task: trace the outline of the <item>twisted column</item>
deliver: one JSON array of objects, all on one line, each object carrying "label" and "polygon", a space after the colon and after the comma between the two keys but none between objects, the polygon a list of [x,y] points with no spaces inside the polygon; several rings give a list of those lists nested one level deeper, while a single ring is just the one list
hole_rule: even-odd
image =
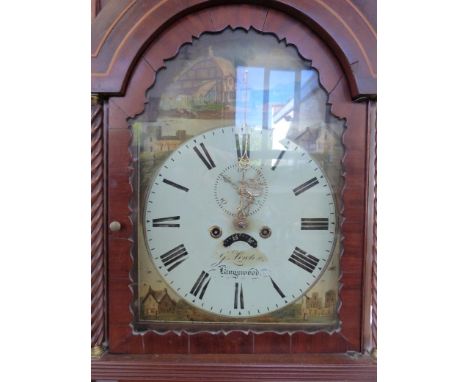
[{"label": "twisted column", "polygon": [[103,345],[105,338],[105,230],[104,211],[105,206],[104,187],[104,163],[103,118],[103,107],[98,97],[93,95],[91,105],[91,339],[92,355],[99,356],[103,351]]},{"label": "twisted column", "polygon": [[373,121],[375,130],[373,143],[374,155],[374,214],[374,222],[372,244],[372,265],[371,288],[371,304],[372,302],[371,330],[372,348],[377,350],[377,120],[376,122],[377,116],[376,103],[374,106]]}]

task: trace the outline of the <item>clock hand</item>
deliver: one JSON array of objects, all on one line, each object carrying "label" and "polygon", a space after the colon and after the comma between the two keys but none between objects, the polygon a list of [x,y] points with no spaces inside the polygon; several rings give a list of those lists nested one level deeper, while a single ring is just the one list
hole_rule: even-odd
[{"label": "clock hand", "polygon": [[[242,166],[248,162],[244,161],[244,162],[239,161],[239,165],[241,170],[241,179],[238,186],[236,187],[239,194],[239,205],[237,209],[237,213],[234,219],[234,225],[240,228],[245,228],[248,226],[248,222],[247,217],[249,213],[251,206],[255,202],[255,198],[262,195],[264,190],[264,183],[256,177],[251,178],[246,180],[246,174],[247,168]],[[232,184],[234,183],[227,177],[224,179]]]},{"label": "clock hand", "polygon": [[238,164],[242,171],[244,171],[250,166],[250,162],[249,153],[248,147],[250,143],[250,139],[248,135],[247,137],[248,138],[244,140],[242,147],[242,156],[238,159]]},{"label": "clock hand", "polygon": [[223,174],[222,175],[223,179],[225,182],[231,184],[237,191],[239,188],[239,186],[233,182],[231,178],[228,177]]},{"label": "clock hand", "polygon": [[238,164],[242,171],[245,171],[250,165],[250,159],[246,151],[245,150],[243,154],[241,157],[238,162]]},{"label": "clock hand", "polygon": [[237,209],[237,213],[234,219],[234,223],[237,227],[241,228],[245,228],[248,226],[248,222],[247,218],[250,208],[251,204],[254,202],[255,198],[252,193],[247,190],[246,183],[244,180],[245,176],[244,172],[242,175],[242,179],[240,182],[238,190],[240,198],[239,205]]}]

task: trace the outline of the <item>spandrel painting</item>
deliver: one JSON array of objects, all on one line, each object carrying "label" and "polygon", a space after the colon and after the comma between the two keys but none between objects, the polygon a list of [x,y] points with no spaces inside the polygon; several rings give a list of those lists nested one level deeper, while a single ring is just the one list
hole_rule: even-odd
[{"label": "spandrel painting", "polygon": [[[339,262],[341,250],[340,220],[344,121],[333,116],[327,103],[328,95],[320,84],[319,75],[310,62],[301,58],[295,47],[254,30],[228,29],[221,33],[204,35],[181,47],[176,57],[166,61],[166,67],[157,73],[155,85],[147,92],[148,102],[143,113],[132,121],[135,168],[134,185],[138,191],[134,219],[139,223],[135,243],[135,328],[157,330],[160,323],[213,323],[255,328],[258,323],[333,330],[339,328]],[[213,252],[204,264],[206,252]]]}]

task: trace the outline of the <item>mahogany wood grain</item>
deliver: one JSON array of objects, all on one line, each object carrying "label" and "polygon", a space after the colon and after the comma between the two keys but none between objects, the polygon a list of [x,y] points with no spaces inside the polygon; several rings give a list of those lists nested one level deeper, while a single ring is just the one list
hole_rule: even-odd
[{"label": "mahogany wood grain", "polygon": [[187,333],[179,333],[181,334],[170,333],[163,335],[163,336],[154,332],[148,332],[146,335],[148,339],[144,344],[149,348],[146,349],[148,353],[153,354],[175,353],[180,354],[186,354],[190,353],[189,346],[189,337]]},{"label": "mahogany wood grain", "polygon": [[255,334],[254,341],[254,346],[253,350],[255,354],[268,353],[284,353],[286,354],[291,352],[291,335],[287,333],[283,334],[276,333],[272,332],[266,332],[264,333]]},{"label": "mahogany wood grain", "polygon": [[254,6],[245,4],[237,5],[232,4],[220,7],[216,7],[208,8],[211,14],[212,26],[214,31],[222,31],[228,25],[232,27],[240,27],[246,29],[252,27],[260,31],[262,30],[267,16],[270,10],[268,8],[261,6]]},{"label": "mahogany wood grain", "polygon": [[217,333],[203,332],[189,335],[189,354],[215,354],[230,353],[228,354],[237,353],[253,353],[254,339],[256,336],[252,333],[246,333],[238,331],[232,331],[228,333]]}]

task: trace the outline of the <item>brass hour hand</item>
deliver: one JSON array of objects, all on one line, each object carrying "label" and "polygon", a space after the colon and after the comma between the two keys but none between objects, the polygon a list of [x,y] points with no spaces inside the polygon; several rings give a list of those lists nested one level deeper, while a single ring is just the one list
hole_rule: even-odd
[{"label": "brass hour hand", "polygon": [[232,179],[228,177],[223,174],[222,173],[222,177],[225,182],[231,184],[235,189],[237,191],[239,190],[239,186],[233,181],[232,180]]}]

